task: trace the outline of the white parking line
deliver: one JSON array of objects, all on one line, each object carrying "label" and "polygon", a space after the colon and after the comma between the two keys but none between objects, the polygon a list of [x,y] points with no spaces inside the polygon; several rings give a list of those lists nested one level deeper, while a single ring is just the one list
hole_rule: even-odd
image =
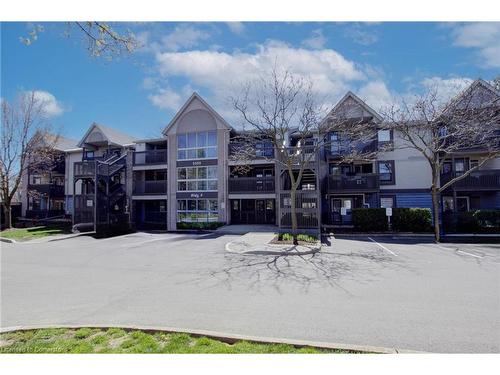
[{"label": "white parking line", "polygon": [[458,250],[455,252],[460,253],[466,255],[467,255],[478,258],[482,258],[484,257],[480,256],[466,252],[461,250]]},{"label": "white parking line", "polygon": [[369,239],[373,242],[378,246],[384,250],[388,252],[394,256],[397,256],[397,254],[393,252],[381,244],[374,240],[370,237],[367,238]]}]

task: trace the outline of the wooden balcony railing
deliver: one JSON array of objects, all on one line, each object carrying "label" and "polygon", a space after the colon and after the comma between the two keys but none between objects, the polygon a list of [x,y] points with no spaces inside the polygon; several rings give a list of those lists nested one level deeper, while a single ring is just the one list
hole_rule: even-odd
[{"label": "wooden balcony railing", "polygon": [[377,190],[379,187],[379,176],[376,174],[358,174],[351,176],[346,176],[342,175],[340,176],[332,175],[328,176],[328,191],[332,192],[343,191],[360,191]]},{"label": "wooden balcony railing", "polygon": [[136,165],[161,164],[166,164],[168,160],[168,153],[166,149],[162,149],[160,150],[151,150],[134,152],[133,157],[133,164]]},{"label": "wooden balcony railing", "polygon": [[167,180],[161,180],[147,181],[141,180],[143,181],[134,181],[133,194],[137,195],[148,194],[167,194]]},{"label": "wooden balcony railing", "polygon": [[86,161],[84,162],[75,162],[74,165],[74,176],[77,177],[91,177],[95,175],[96,162],[94,161]]},{"label": "wooden balcony railing", "polygon": [[[500,190],[500,170],[479,170],[472,172],[467,176],[462,179],[457,181],[450,186],[457,190]],[[453,173],[441,174],[441,187],[448,182],[453,178],[459,174],[456,171],[453,175]]]},{"label": "wooden balcony railing", "polygon": [[275,192],[275,181],[274,177],[230,177],[229,180],[229,193],[238,193],[243,192],[250,193]]}]

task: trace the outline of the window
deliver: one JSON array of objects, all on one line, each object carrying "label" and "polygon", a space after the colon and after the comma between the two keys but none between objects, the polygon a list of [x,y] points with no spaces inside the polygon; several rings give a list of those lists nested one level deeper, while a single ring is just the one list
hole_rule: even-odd
[{"label": "window", "polygon": [[330,146],[330,152],[333,154],[339,154],[341,150],[340,143],[340,137],[338,132],[336,131],[332,132],[331,132],[329,136]]},{"label": "window", "polygon": [[381,196],[380,199],[380,207],[383,208],[391,208],[395,206],[394,203],[394,197],[392,196],[388,197],[390,196],[385,197]]},{"label": "window", "polygon": [[191,133],[180,134],[177,136],[178,142],[178,160],[204,159],[217,158],[217,135],[215,131]]},{"label": "window", "polygon": [[391,131],[389,130],[380,129],[382,130],[378,130],[378,142],[389,142],[392,140],[391,137]]},{"label": "window", "polygon": [[164,212],[168,211],[166,209],[166,201],[160,201],[159,204],[159,210],[160,212]]},{"label": "window", "polygon": [[[456,211],[459,212],[464,212],[469,211],[469,197],[463,196],[462,197],[458,197],[456,198],[457,206]],[[454,200],[452,196],[444,196],[443,199],[443,210],[444,212],[451,211],[455,211],[454,204]]]},{"label": "window", "polygon": [[41,177],[39,176],[34,176],[32,177],[33,185],[38,185],[42,183],[41,181]]},{"label": "window", "polygon": [[206,167],[181,167],[177,168],[177,191],[217,191],[217,166],[208,166]]},{"label": "window", "polygon": [[466,168],[466,164],[465,159],[455,159],[455,175],[461,175],[465,172]]},{"label": "window", "polygon": [[183,199],[181,200],[177,200],[177,222],[214,222],[218,221],[218,203],[217,199]]},{"label": "window", "polygon": [[394,162],[395,161],[379,161],[378,164],[378,169],[380,184],[384,184],[388,185],[391,184],[395,184]]},{"label": "window", "polygon": [[84,159],[86,159],[90,160],[94,159],[94,151],[86,151],[85,154]]}]

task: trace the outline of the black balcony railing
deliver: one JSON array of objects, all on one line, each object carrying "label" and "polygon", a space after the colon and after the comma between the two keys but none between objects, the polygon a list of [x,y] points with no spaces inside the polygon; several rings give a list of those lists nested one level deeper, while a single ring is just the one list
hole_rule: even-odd
[{"label": "black balcony railing", "polygon": [[377,190],[379,187],[379,176],[376,174],[355,174],[357,175],[349,176],[342,175],[340,176],[332,175],[328,176],[328,191],[354,191]]},{"label": "black balcony railing", "polygon": [[32,191],[36,191],[42,194],[47,195],[50,197],[64,197],[65,194],[64,185],[50,184],[32,184],[28,185],[28,190]]},{"label": "black balcony railing", "polygon": [[167,163],[168,159],[168,154],[166,149],[162,149],[160,150],[154,150],[142,151],[134,152],[133,157],[133,165],[159,164],[163,164]]},{"label": "black balcony railing", "polygon": [[167,194],[167,180],[157,180],[147,181],[141,180],[143,181],[134,181],[133,194],[139,195],[146,194]]},{"label": "black balcony railing", "polygon": [[27,210],[26,213],[26,218],[35,219],[45,219],[49,218],[60,217],[65,215],[65,210],[47,210],[37,209],[33,209],[31,210]]},{"label": "black balcony railing", "polygon": [[229,155],[235,160],[242,159],[240,160],[255,159],[274,159],[274,147],[271,145],[253,144],[241,142],[231,142],[229,145]]},{"label": "black balcony railing", "polygon": [[[470,174],[462,179],[455,182],[451,185],[454,189],[459,190],[500,190],[500,170],[479,170],[470,173]],[[451,180],[451,179],[460,175],[458,172],[453,173],[441,174],[441,186],[442,186]]]},{"label": "black balcony railing", "polygon": [[275,192],[275,181],[274,177],[230,177],[229,180],[229,193],[237,193],[244,192],[248,193]]},{"label": "black balcony railing", "polygon": [[[377,151],[379,145],[377,139],[372,141],[364,142],[359,142],[355,144],[343,141],[331,141],[325,144],[325,153],[326,157],[334,159],[343,157],[343,156],[356,154],[363,155],[368,155]],[[380,145],[384,149],[389,147],[393,142],[385,142]]]}]

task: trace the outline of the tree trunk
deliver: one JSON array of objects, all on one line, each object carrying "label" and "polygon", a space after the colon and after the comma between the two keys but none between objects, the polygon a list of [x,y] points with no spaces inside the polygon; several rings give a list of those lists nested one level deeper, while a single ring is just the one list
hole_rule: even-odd
[{"label": "tree trunk", "polygon": [[432,198],[433,212],[434,229],[435,239],[439,243],[441,239],[440,233],[439,214],[439,194],[438,189],[434,186],[432,186],[431,191]]},{"label": "tree trunk", "polygon": [[11,206],[10,202],[6,201],[4,202],[3,203],[3,207],[4,223],[4,227],[7,229],[12,227],[11,212]]},{"label": "tree trunk", "polygon": [[293,243],[294,245],[298,245],[297,232],[297,224],[296,203],[296,187],[291,186],[293,187],[292,188],[290,192],[291,206],[291,230],[293,238]]}]

